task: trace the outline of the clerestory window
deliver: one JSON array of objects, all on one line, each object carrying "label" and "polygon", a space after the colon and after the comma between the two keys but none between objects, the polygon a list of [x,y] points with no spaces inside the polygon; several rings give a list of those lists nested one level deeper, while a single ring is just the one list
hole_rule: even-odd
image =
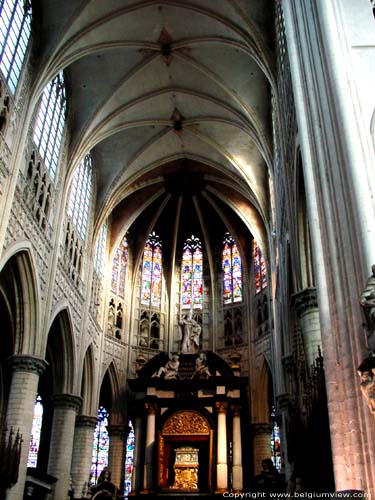
[{"label": "clerestory window", "polygon": [[17,87],[29,40],[31,31],[31,23],[32,9],[30,1],[20,0],[0,0],[0,68],[11,92],[14,96]]},{"label": "clerestory window", "polygon": [[46,85],[40,103],[34,128],[33,136],[33,140],[44,163],[53,181],[55,179],[60,152],[64,128],[66,111],[66,105],[65,86],[63,73],[61,70],[58,75]]},{"label": "clerestory window", "polygon": [[68,209],[68,214],[82,239],[85,240],[87,232],[88,221],[90,202],[92,191],[92,162],[90,154],[87,154],[84,159],[76,169],[74,173]]}]

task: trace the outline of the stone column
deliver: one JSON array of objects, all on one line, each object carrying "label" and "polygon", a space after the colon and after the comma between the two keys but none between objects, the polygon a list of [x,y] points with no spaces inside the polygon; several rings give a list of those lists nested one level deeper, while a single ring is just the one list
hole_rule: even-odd
[{"label": "stone column", "polygon": [[155,404],[151,403],[146,403],[145,406],[147,413],[147,426],[146,431],[145,454],[144,476],[143,481],[143,493],[152,492],[153,486],[153,455],[155,440],[155,430],[156,408]]},{"label": "stone column", "polygon": [[242,450],[241,427],[241,419],[240,415],[241,407],[238,405],[232,405],[233,417],[233,466],[232,470],[233,480],[233,491],[238,493],[243,491],[243,478],[242,455]]},{"label": "stone column", "polygon": [[6,421],[8,427],[12,427],[16,432],[19,431],[23,438],[18,477],[18,481],[12,488],[8,490],[7,499],[18,500],[23,498],[25,484],[29,446],[35,402],[39,379],[48,364],[42,359],[26,355],[15,355],[10,358],[10,362],[13,373],[10,389]]},{"label": "stone column", "polygon": [[217,486],[216,493],[223,493],[228,491],[228,475],[227,452],[227,430],[226,426],[227,406],[227,402],[216,402],[217,418]]},{"label": "stone column", "polygon": [[48,469],[48,473],[57,478],[54,488],[53,500],[66,500],[68,493],[70,483],[70,479],[72,456],[75,422],[76,416],[80,408],[82,402],[82,398],[78,396],[70,394],[55,394],[51,398],[54,408],[49,457]]},{"label": "stone column", "polygon": [[270,458],[271,453],[270,444],[271,425],[268,423],[252,423],[253,443],[254,465],[254,475],[260,474],[262,470],[262,460],[266,458]]},{"label": "stone column", "polygon": [[125,457],[125,444],[126,440],[125,425],[110,425],[107,427],[109,435],[109,455],[108,466],[111,473],[111,480],[122,492],[123,486],[124,471]]},{"label": "stone column", "polygon": [[317,298],[317,293],[315,288],[307,288],[293,295],[295,308],[300,321],[300,323],[307,363],[309,367],[313,364],[318,355],[318,347],[321,349],[322,345],[319,312]]},{"label": "stone column", "polygon": [[90,476],[90,472],[92,461],[92,455],[94,432],[97,422],[97,417],[85,416],[80,416],[76,417],[72,462],[72,476],[74,491],[74,498],[82,498],[83,492],[87,490]]},{"label": "stone column", "polygon": [[141,451],[142,429],[142,421],[141,417],[136,417],[134,427],[135,440],[134,461],[132,477],[132,483],[131,487],[132,491],[138,492],[141,488],[142,484],[141,483],[141,461],[140,463],[141,455]]}]

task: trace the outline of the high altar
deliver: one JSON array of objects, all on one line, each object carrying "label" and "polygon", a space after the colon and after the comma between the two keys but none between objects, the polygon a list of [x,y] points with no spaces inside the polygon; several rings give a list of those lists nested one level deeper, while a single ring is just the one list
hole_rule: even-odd
[{"label": "high altar", "polygon": [[247,416],[242,414],[241,408],[246,406],[246,389],[247,379],[240,377],[238,359],[235,355],[231,366],[213,352],[192,353],[181,353],[170,357],[165,353],[161,353],[150,360],[139,370],[137,378],[129,381],[134,403],[130,417],[135,427],[136,444],[132,482],[132,497],[182,498],[186,496],[213,498],[229,491],[241,492],[243,488],[243,450],[246,440],[241,429],[248,427]]}]

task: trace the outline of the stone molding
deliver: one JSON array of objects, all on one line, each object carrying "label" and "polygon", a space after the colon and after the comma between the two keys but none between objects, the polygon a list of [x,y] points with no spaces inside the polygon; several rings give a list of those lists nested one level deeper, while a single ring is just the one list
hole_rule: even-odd
[{"label": "stone molding", "polygon": [[38,358],[28,355],[14,355],[7,359],[13,372],[26,372],[33,373],[39,376],[44,372],[48,364],[44,359]]},{"label": "stone molding", "polygon": [[81,415],[76,416],[76,421],[75,423],[76,427],[84,428],[84,427],[88,428],[93,429],[95,428],[98,421],[97,417]]},{"label": "stone molding", "polygon": [[255,435],[259,435],[270,434],[272,430],[272,427],[270,423],[252,423],[251,426],[252,433],[255,437]]},{"label": "stone molding", "polygon": [[299,318],[300,318],[305,314],[310,311],[318,308],[317,293],[316,288],[307,288],[292,295],[295,309]]},{"label": "stone molding", "polygon": [[290,408],[289,407],[291,403],[291,397],[289,393],[284,393],[276,396],[276,404],[278,409],[282,411],[282,410],[286,410]]},{"label": "stone molding", "polygon": [[57,394],[50,396],[51,401],[53,402],[54,408],[65,409],[73,409],[77,414],[80,409],[82,402],[82,397],[76,395],[70,394]]}]

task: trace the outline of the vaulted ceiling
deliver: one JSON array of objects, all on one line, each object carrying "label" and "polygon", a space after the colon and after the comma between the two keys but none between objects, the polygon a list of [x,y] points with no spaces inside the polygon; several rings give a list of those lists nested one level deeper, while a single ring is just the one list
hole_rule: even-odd
[{"label": "vaulted ceiling", "polygon": [[91,151],[95,167],[96,203],[96,230],[107,216],[112,222],[112,241],[114,246],[125,230],[134,228],[142,245],[149,230],[156,229],[167,237],[185,238],[195,231],[208,243],[211,232],[219,233],[228,228],[242,242],[250,232],[266,247],[271,215],[269,181],[272,166],[271,91],[274,87],[273,4],[272,0],[129,0],[39,0],[41,6],[39,51],[40,71],[35,86],[35,97],[42,92],[44,85],[63,67],[65,71],[68,90],[68,116],[70,131],[68,167],[72,172],[87,152]]}]

